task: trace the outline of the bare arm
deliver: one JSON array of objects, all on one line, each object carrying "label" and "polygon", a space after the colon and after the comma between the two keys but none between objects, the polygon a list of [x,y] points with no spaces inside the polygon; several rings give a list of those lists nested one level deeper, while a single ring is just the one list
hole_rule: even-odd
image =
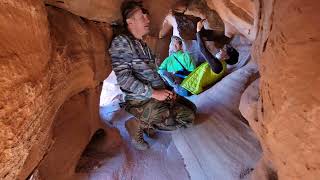
[{"label": "bare arm", "polygon": [[200,30],[202,29],[203,25],[203,20],[202,20],[198,22],[197,27],[197,35],[196,33],[197,38],[197,42],[200,50],[205,59],[209,64],[213,72],[217,73],[218,75],[223,69],[222,63],[217,59],[217,58],[213,56],[205,46],[200,34]]},{"label": "bare arm", "polygon": [[173,28],[172,23],[170,20],[170,18],[174,18],[172,17],[172,13],[171,13],[169,14],[168,14],[164,21],[162,25],[162,27],[159,33],[159,37],[160,39],[165,37],[170,31]]}]

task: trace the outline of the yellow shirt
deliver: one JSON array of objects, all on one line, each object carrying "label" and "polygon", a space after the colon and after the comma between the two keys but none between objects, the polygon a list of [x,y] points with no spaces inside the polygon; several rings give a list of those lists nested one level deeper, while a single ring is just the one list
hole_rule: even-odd
[{"label": "yellow shirt", "polygon": [[198,67],[191,73],[188,75],[186,79],[185,78],[181,84],[181,86],[193,94],[198,94],[204,91],[204,87],[205,88],[208,86],[213,84],[219,80],[225,75],[227,67],[225,61],[221,61],[223,68],[223,70],[218,74],[212,71],[212,70],[208,62],[203,63]]}]

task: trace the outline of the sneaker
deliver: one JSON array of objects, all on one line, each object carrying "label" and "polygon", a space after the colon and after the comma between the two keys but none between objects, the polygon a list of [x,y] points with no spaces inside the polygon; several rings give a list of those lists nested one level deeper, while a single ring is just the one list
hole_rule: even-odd
[{"label": "sneaker", "polygon": [[125,122],[125,126],[131,138],[131,142],[136,149],[141,150],[147,150],[149,148],[149,144],[143,139],[143,130],[140,126],[139,122],[137,120],[133,119],[132,119]]}]

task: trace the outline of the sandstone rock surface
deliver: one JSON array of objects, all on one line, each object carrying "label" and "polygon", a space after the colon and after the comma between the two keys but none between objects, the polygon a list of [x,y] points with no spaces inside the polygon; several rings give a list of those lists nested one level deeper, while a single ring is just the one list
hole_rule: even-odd
[{"label": "sandstone rock surface", "polygon": [[45,3],[57,7],[64,9],[73,13],[79,16],[87,18],[91,20],[111,23],[113,21],[119,20],[120,17],[121,19],[121,12],[119,11],[121,4],[124,0],[58,0],[60,1],[54,0],[44,0]]},{"label": "sandstone rock surface", "polygon": [[[87,19],[101,22],[114,23],[112,22],[118,23],[122,22],[121,12],[120,9],[121,5],[124,0],[59,0],[61,1],[53,0],[44,0],[45,3],[50,5],[64,9],[77,15],[83,17],[87,18]],[[160,27],[158,22],[162,22],[165,16],[169,11],[173,5],[178,1],[176,0],[158,0],[157,2],[144,0],[144,5],[149,11],[151,19],[152,19],[151,24],[151,34],[156,35],[159,31]]]},{"label": "sandstone rock surface", "polygon": [[[258,111],[259,90],[259,79],[258,79],[248,86],[248,87],[244,92],[241,97],[240,106],[239,104],[239,109],[242,115],[248,122],[253,129],[254,130],[259,130],[261,129],[260,125],[257,125],[258,121],[258,114],[257,109]],[[260,134],[262,134],[258,132],[254,132],[257,133],[258,135]]]},{"label": "sandstone rock surface", "polygon": [[[24,1],[2,0],[0,4],[0,84],[0,179],[25,179],[33,172],[34,177],[44,177],[49,174],[52,179],[75,178],[76,163],[93,135],[99,129],[106,131],[106,138],[111,137],[109,129],[101,123],[98,114],[98,98],[101,90],[100,84],[111,70],[109,57],[105,52],[113,34],[108,23],[120,20],[119,7],[122,0],[86,1],[81,0],[59,1],[28,0]],[[319,38],[320,26],[318,22],[318,11],[320,4],[317,0],[303,1],[294,0],[282,1],[269,0],[251,1],[229,0],[206,0],[207,5],[218,13],[225,25],[226,35],[242,34],[254,43],[253,58],[259,65],[261,77],[260,82],[260,97],[258,102],[254,101],[252,110],[257,106],[258,122],[250,123],[256,121],[256,115],[254,111],[249,115],[243,114],[260,139],[264,156],[256,167],[255,178],[268,174],[268,170],[272,165],[271,177],[277,176],[281,179],[296,180],[304,179],[315,180],[320,176],[320,136],[319,131],[320,104],[319,93],[320,89],[319,68]],[[176,1],[162,1],[145,1],[146,7],[150,9],[152,21],[152,36],[149,40],[156,50],[160,47],[155,37],[161,27],[162,20]],[[230,127],[222,117],[221,112],[236,113],[229,117],[240,117],[239,111],[228,111],[222,107],[209,116],[212,121],[205,123],[214,128],[213,123],[229,128],[230,132],[237,134],[237,128],[248,130],[243,124],[238,123]],[[193,135],[194,143],[202,136],[209,141],[208,145],[219,145],[220,150],[233,146],[233,144],[224,144],[219,141],[211,141],[210,132],[202,124],[195,129],[177,134],[176,138],[182,139],[184,134]],[[233,166],[228,173],[229,178],[247,171],[245,165],[253,167],[258,160],[258,152],[252,147],[255,158],[249,157],[247,152],[240,153],[247,157],[246,162],[237,159],[233,161],[227,158],[229,164],[233,165],[242,162],[241,167]],[[195,15],[200,16],[199,7],[193,6],[188,10]],[[208,98],[204,96],[196,101],[200,105],[205,107]],[[109,141],[99,148],[105,150],[117,142]],[[208,160],[200,163],[213,164],[220,168],[226,167]],[[74,14],[52,7],[45,7],[44,2],[51,5],[62,8]],[[106,24],[89,21],[85,18],[97,21],[107,22]],[[243,133],[240,139],[247,143],[248,136],[242,137]],[[237,90],[235,95],[239,101],[240,95]],[[223,136],[223,141],[231,137]],[[231,105],[238,106],[237,102]],[[217,99],[212,101],[219,103]],[[201,156],[204,160],[207,156]],[[225,107],[224,103],[219,104]]]},{"label": "sandstone rock surface", "polygon": [[319,45],[320,47],[320,26],[318,22],[319,9],[320,5],[320,1],[309,1],[303,2],[298,0],[280,1],[274,1],[262,0],[261,20],[259,24],[259,30],[254,50],[254,58],[258,60],[261,75],[260,86],[260,104],[258,110],[259,121],[263,125],[259,128],[263,130],[261,142],[264,148],[265,155],[271,160],[278,172],[279,179],[298,180],[304,179],[315,180],[320,177],[320,135],[319,131],[320,103],[319,95],[320,89],[320,83],[319,74],[320,64],[318,60],[320,56]]},{"label": "sandstone rock surface", "polygon": [[[319,126],[319,101],[316,94],[320,90],[318,74],[319,64],[316,60],[320,55],[316,47],[319,47],[319,31],[320,27],[317,21],[317,16],[320,3],[316,1],[309,1],[305,3],[296,0],[286,1],[253,1],[219,0],[217,1],[207,1],[208,5],[217,11],[226,25],[232,25],[235,34],[240,33],[247,37],[251,40],[255,40],[253,52],[254,58],[259,65],[261,77],[260,84],[260,99],[257,103],[258,109],[258,121],[253,124],[251,123],[254,130],[258,134],[265,153],[264,159],[271,160],[273,166],[278,172],[279,179],[317,179],[319,176],[319,162],[320,137],[316,130]],[[256,119],[256,115],[248,115],[248,120]],[[248,33],[250,29],[251,34]]]},{"label": "sandstone rock surface", "polygon": [[0,46],[0,70],[1,74],[0,81],[0,142],[0,179],[13,179],[18,176],[28,155],[32,145],[39,141],[41,131],[40,130],[44,119],[51,119],[53,115],[52,111],[48,109],[44,109],[41,107],[48,107],[48,102],[50,102],[48,77],[46,73],[51,53],[51,48],[49,31],[45,8],[43,4],[39,1],[16,1],[6,0],[0,2],[0,35],[1,39]]},{"label": "sandstone rock surface", "polygon": [[236,34],[241,34],[247,37],[249,40],[254,41],[256,37],[257,31],[258,15],[259,11],[258,1],[252,1],[226,0],[206,0],[208,6],[216,11],[219,15],[223,21],[225,26],[225,32],[226,36],[230,37]]},{"label": "sandstone rock surface", "polygon": [[[51,7],[45,8],[42,1],[6,1],[0,3],[1,28],[0,32],[1,42],[1,79],[0,132],[1,145],[0,166],[0,179],[26,179],[38,165],[44,157],[50,158],[50,149],[57,147],[55,142],[61,140],[62,136],[68,130],[54,132],[53,126],[57,113],[62,105],[71,97],[83,91],[89,93],[88,101],[79,101],[74,104],[82,104],[83,109],[82,113],[87,115],[88,119],[83,119],[84,123],[73,128],[79,133],[83,132],[85,137],[80,139],[81,145],[75,141],[68,142],[69,148],[78,147],[72,151],[62,151],[59,155],[55,156],[57,165],[65,163],[58,158],[72,154],[77,155],[83,151],[80,147],[85,146],[98,128],[105,129],[98,116],[98,100],[100,92],[99,85],[111,70],[105,49],[107,45],[106,39],[107,31],[103,32],[93,23],[71,14]],[[77,164],[75,156],[70,163]],[[81,116],[80,111],[76,116]],[[40,168],[40,175],[43,173]],[[59,169],[59,165],[54,168]],[[49,15],[47,18],[47,10]]]}]

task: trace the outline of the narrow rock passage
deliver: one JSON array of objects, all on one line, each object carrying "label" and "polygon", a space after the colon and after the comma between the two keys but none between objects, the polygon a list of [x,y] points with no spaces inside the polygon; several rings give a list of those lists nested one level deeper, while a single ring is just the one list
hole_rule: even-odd
[{"label": "narrow rock passage", "polygon": [[123,138],[119,153],[112,157],[104,160],[101,166],[90,173],[89,178],[93,180],[108,179],[133,179],[146,180],[150,179],[173,180],[177,179],[182,180],[191,178],[196,180],[207,179],[227,180],[248,179],[261,155],[261,150],[260,145],[253,132],[246,124],[238,109],[240,98],[248,83],[254,80],[257,69],[256,65],[248,64],[248,65],[230,74],[217,84],[200,95],[189,98],[198,106],[198,115],[195,127],[187,129],[182,129],[172,133],[159,133],[155,139],[146,138],[152,147],[146,151],[136,151],[130,144],[130,139],[124,126],[124,122],[133,117],[124,111],[118,109],[117,105],[113,104],[101,107],[101,116],[105,121],[114,125],[119,129],[120,133]]},{"label": "narrow rock passage", "polygon": [[93,180],[108,179],[128,179],[147,180],[151,179],[172,180],[183,180],[187,179],[202,180],[228,180],[249,179],[252,171],[261,156],[261,147],[253,132],[248,126],[246,121],[242,116],[239,110],[240,99],[242,94],[249,84],[257,78],[258,74],[258,67],[253,63],[246,64],[250,61],[250,55],[251,43],[240,37],[235,37],[230,43],[240,51],[239,63],[229,69],[229,71],[234,71],[220,81],[215,85],[199,95],[188,98],[193,101],[198,107],[198,112],[195,126],[187,129],[183,129],[170,133],[160,132],[155,139],[145,138],[150,143],[151,147],[148,151],[138,151],[133,148],[130,143],[130,139],[124,125],[125,121],[134,117],[119,108],[117,101],[107,104],[115,96],[120,92],[120,89],[114,85],[116,81],[114,73],[106,80],[101,98],[100,106],[100,113],[102,118],[105,122],[113,125],[118,129],[122,137],[120,151],[115,155],[102,161],[102,165],[90,173],[89,178]]},{"label": "narrow rock passage", "polygon": [[250,174],[261,155],[261,147],[252,130],[246,124],[238,109],[241,95],[247,86],[247,84],[253,80],[257,69],[256,65],[248,64],[248,65],[234,72],[226,77],[214,86],[198,96],[190,97],[198,108],[198,115],[196,125],[189,129],[183,129],[179,130],[173,134],[173,140],[185,161],[187,169],[192,179],[198,180],[207,179],[228,180],[249,179]]}]

